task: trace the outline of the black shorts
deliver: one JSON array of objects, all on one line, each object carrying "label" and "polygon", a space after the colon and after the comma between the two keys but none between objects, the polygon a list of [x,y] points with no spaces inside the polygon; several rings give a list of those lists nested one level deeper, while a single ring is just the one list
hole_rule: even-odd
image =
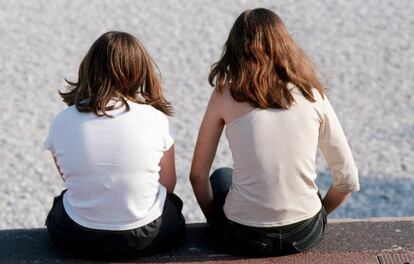
[{"label": "black shorts", "polygon": [[183,204],[182,200],[174,194],[168,194],[164,206],[162,215],[150,223],[144,226],[135,229],[122,231],[115,231],[91,229],[80,225],[73,221],[67,214],[63,205],[63,191],[60,195],[54,198],[53,205],[47,217],[45,224],[52,240],[59,248],[71,254],[77,254],[86,257],[102,259],[119,259],[140,256],[154,253],[154,250],[167,246],[178,236],[182,234],[185,228],[185,221],[181,212]]}]

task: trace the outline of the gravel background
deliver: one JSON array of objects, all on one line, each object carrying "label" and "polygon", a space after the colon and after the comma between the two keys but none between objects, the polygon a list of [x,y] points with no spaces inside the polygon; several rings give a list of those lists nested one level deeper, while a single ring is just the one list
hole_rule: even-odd
[{"label": "gravel background", "polygon": [[[115,1],[111,0],[71,1],[12,1],[0,0],[0,229],[42,226],[53,196],[59,193],[63,186],[55,170],[50,155],[41,146],[46,135],[50,119],[65,107],[58,96],[57,90],[63,88],[63,78],[75,79],[79,63],[94,40],[105,31],[112,30],[128,31],[138,37],[148,49],[160,68],[168,98],[174,103],[176,114],[171,120],[176,133],[177,172],[179,176],[177,192],[185,201],[184,213],[189,222],[204,220],[197,206],[187,178],[197,132],[211,89],[206,81],[211,64],[218,59],[223,44],[234,20],[244,9],[261,6],[274,9],[282,18],[293,36],[308,53],[318,68],[328,89],[328,94],[346,132],[360,172],[362,190],[331,217],[414,216],[414,77],[414,0],[368,0],[308,1],[302,0],[266,1]],[[214,166],[231,165],[231,158],[226,141],[222,140]],[[323,160],[319,156],[320,185],[323,190],[329,186],[330,174]]]}]

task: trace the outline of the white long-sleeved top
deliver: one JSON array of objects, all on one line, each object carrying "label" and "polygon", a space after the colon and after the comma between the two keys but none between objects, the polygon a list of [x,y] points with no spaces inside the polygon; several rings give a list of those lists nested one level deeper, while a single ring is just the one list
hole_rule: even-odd
[{"label": "white long-sleeved top", "polygon": [[292,88],[291,92],[296,102],[288,110],[278,109],[263,109],[257,108],[226,125],[226,134],[233,157],[233,182],[225,202],[224,209],[225,215],[231,220],[244,225],[260,227],[269,227],[286,225],[307,219],[315,215],[321,208],[321,201],[317,195],[318,189],[315,180],[317,176],[315,160],[318,144],[333,174],[333,187],[337,190],[343,192],[355,191],[359,190],[358,172],[345,136],[337,117],[327,97],[323,97],[314,89],[315,102],[311,102],[306,99],[297,88]]}]

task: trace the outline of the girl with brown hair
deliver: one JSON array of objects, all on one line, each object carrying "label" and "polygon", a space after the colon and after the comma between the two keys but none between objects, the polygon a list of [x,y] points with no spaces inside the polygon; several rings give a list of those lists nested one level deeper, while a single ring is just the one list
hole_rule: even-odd
[{"label": "girl with brown hair", "polygon": [[69,107],[57,115],[51,123],[48,136],[44,144],[47,149],[51,151],[58,170],[63,179],[67,189],[54,199],[53,206],[47,217],[46,225],[52,239],[61,248],[88,256],[99,257],[122,258],[150,252],[169,242],[184,229],[184,219],[181,212],[183,203],[173,192],[176,180],[173,140],[167,116],[172,115],[172,108],[169,102],[164,98],[158,75],[155,70],[153,61],[141,43],[132,35],[122,32],[106,32],[95,41],[80,65],[77,82],[69,82],[70,88],[68,92],[59,92],[64,101]]},{"label": "girl with brown hair", "polygon": [[[199,131],[190,174],[190,179],[198,202],[207,220],[229,245],[243,254],[278,255],[304,251],[319,243],[323,237],[326,225],[326,217],[359,188],[358,173],[348,144],[340,124],[330,104],[311,64],[304,53],[291,38],[280,18],[271,10],[261,8],[245,11],[237,18],[226,41],[221,59],[212,66],[209,81],[214,88]],[[317,176],[315,161],[318,144],[333,173],[333,183],[324,198],[320,197],[315,180]],[[224,128],[233,159],[233,168],[220,168],[208,177],[221,134]]]}]

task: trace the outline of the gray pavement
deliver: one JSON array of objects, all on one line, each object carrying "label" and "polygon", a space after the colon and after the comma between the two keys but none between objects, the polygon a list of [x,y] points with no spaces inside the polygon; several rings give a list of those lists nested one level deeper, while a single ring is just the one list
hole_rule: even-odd
[{"label": "gray pavement", "polygon": [[[170,263],[188,262],[221,263],[381,263],[400,263],[414,261],[414,218],[388,218],[382,219],[347,221],[334,221],[329,223],[326,235],[322,243],[309,252],[290,256],[266,258],[245,258],[229,255],[225,250],[221,249],[215,244],[208,227],[204,224],[190,224],[183,239],[177,242],[176,246],[170,250],[166,250],[155,256],[124,261],[130,263]],[[51,244],[46,229],[17,229],[0,231],[0,263],[24,263],[28,262],[47,263],[93,263],[93,261],[86,261],[62,254]],[[392,259],[401,260],[400,262],[388,262]]]}]

